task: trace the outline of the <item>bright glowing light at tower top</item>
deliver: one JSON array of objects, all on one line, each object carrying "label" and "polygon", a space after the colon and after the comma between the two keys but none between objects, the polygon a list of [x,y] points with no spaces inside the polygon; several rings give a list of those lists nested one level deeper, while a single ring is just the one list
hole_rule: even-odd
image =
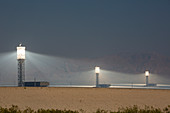
[{"label": "bright glowing light at tower top", "polygon": [[23,46],[21,45],[23,44],[19,44],[17,47],[17,59],[25,59],[25,48],[27,47]]},{"label": "bright glowing light at tower top", "polygon": [[145,71],[145,76],[149,76],[150,72],[149,74],[149,71]]},{"label": "bright glowing light at tower top", "polygon": [[100,67],[95,67],[95,73],[98,73],[99,75],[100,71]]}]

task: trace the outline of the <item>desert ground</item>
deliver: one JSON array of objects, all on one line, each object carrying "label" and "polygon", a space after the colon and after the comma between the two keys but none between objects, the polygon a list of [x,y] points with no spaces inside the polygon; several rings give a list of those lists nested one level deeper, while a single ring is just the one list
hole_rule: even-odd
[{"label": "desert ground", "polygon": [[46,87],[0,87],[0,106],[5,107],[11,107],[11,105],[18,105],[20,109],[26,109],[24,108],[30,107],[35,110],[40,109],[38,108],[51,109],[51,108],[58,109],[63,109],[78,110],[82,109],[86,111],[87,112],[92,112],[97,110],[98,108],[106,110],[116,110],[120,107],[126,107],[134,105],[137,105],[141,107],[144,107],[145,105],[163,108],[170,104],[170,90],[164,90],[142,89],[129,89],[107,88],[68,88]]}]

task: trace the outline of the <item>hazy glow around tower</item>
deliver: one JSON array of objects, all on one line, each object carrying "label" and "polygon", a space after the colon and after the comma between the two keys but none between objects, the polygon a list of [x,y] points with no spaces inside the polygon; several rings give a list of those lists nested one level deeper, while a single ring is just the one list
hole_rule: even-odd
[{"label": "hazy glow around tower", "polygon": [[19,45],[17,48],[17,59],[25,59],[25,47],[20,44]]}]

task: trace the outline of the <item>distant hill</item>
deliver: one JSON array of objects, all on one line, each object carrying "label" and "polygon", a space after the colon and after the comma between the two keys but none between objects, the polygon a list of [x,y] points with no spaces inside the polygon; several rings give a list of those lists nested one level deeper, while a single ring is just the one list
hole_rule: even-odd
[{"label": "distant hill", "polygon": [[[94,84],[95,82],[95,74],[94,70],[95,66],[100,66],[102,71],[100,78],[101,83],[108,83],[112,84],[119,83],[133,83],[131,82],[138,83],[145,83],[144,71],[149,70],[151,74],[150,78],[150,82],[153,83],[169,83],[170,73],[170,57],[162,55],[155,53],[142,53],[138,54],[122,53],[119,54],[114,54],[102,57],[94,58],[69,59],[67,59],[59,60],[62,62],[55,63],[56,68],[55,66],[56,71],[49,71],[51,72],[49,81],[52,83],[83,84]],[[51,69],[46,69],[49,70]]]}]

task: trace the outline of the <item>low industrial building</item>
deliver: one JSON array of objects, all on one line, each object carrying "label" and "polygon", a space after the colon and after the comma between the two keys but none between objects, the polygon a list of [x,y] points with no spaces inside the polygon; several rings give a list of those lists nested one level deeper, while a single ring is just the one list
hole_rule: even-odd
[{"label": "low industrial building", "polygon": [[24,87],[45,87],[49,86],[49,82],[45,81],[32,81],[30,82],[24,82]]}]

